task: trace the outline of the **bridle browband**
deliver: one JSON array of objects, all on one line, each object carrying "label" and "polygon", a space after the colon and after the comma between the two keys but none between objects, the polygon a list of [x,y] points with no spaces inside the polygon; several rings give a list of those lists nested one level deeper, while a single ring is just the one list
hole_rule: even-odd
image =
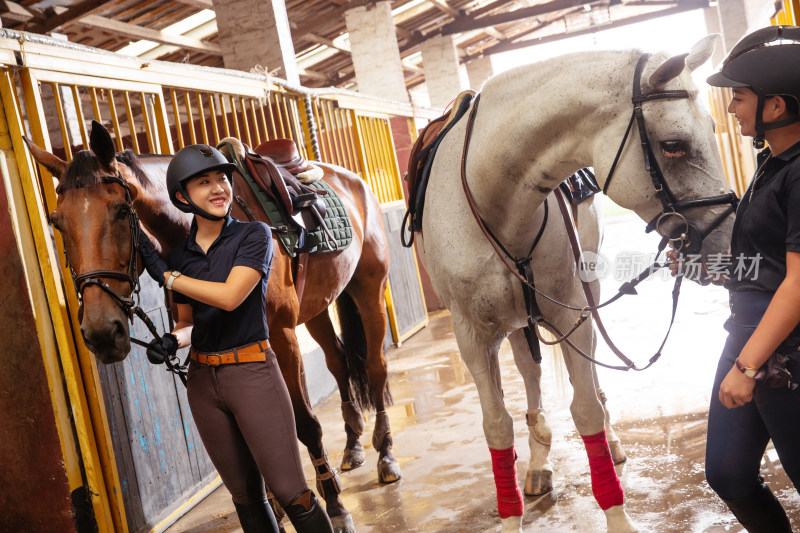
[{"label": "bridle browband", "polygon": [[[130,237],[130,260],[126,272],[111,270],[94,270],[79,274],[71,267],[67,256],[67,262],[72,277],[80,308],[83,309],[83,292],[87,286],[93,285],[98,287],[110,296],[117,306],[121,308],[133,323],[134,316],[140,318],[154,338],[160,338],[160,334],[150,318],[136,302],[139,296],[140,286],[138,264],[138,259],[140,255],[140,242],[141,228],[138,215],[132,205],[132,198],[130,187],[118,171],[116,175],[108,174],[103,174],[97,177],[103,183],[112,183],[121,186],[125,192],[125,199],[128,209],[128,214]],[[167,370],[178,375],[182,382],[186,385],[186,366],[182,365],[175,354],[171,354],[164,360]],[[102,278],[110,278],[117,279],[127,282],[131,288],[131,295],[127,297],[121,295],[106,283]],[[144,347],[149,347],[149,343],[130,336],[130,341]]]},{"label": "bridle browband", "polygon": [[[659,348],[644,367],[639,367],[616,347],[608,336],[597,311],[627,294],[637,294],[635,286],[666,265],[656,262],[635,278],[623,284],[616,295],[605,302],[596,305],[588,283],[581,281],[589,306],[577,307],[561,302],[541,292],[534,284],[530,270],[527,276],[513,268],[506,259],[511,260],[518,269],[521,264],[530,264],[532,251],[527,258],[517,258],[512,256],[488,227],[480,215],[466,179],[466,162],[469,143],[480,97],[475,98],[467,123],[461,161],[461,179],[469,207],[479,226],[501,261],[515,277],[522,282],[527,305],[530,299],[528,290],[559,306],[580,312],[579,317],[569,331],[562,334],[556,327],[541,316],[529,317],[529,327],[541,322],[551,328],[557,335],[556,341],[548,341],[542,338],[537,328],[532,328],[541,342],[551,344],[565,342],[581,356],[595,364],[615,370],[645,370],[659,359],[673,325],[679,296],[682,274],[677,276],[672,292],[672,314],[668,330]],[[646,231],[660,230],[663,222],[671,217],[678,217],[682,224],[673,229],[670,236],[664,236],[659,244],[657,256],[661,254],[669,242],[676,250],[699,252],[703,240],[729,216],[735,212],[739,200],[733,190],[727,194],[696,199],[676,200],[670,190],[656,159],[646,132],[642,102],[666,99],[691,98],[687,90],[664,90],[641,94],[641,75],[650,53],[639,57],[634,73],[632,102],[634,107],[626,130],[604,184],[603,193],[607,193],[611,180],[635,121],[639,132],[645,168],[650,175],[656,193],[662,205],[662,211],[647,224]],[[591,314],[595,318],[598,328],[614,354],[623,361],[624,366],[615,366],[600,362],[576,346],[569,338]],[[686,209],[728,204],[728,208],[703,231],[698,230],[680,211]],[[581,254],[580,247],[563,200],[557,195],[558,202],[567,225],[571,244],[577,263]],[[532,345],[535,360],[538,350]]]}]

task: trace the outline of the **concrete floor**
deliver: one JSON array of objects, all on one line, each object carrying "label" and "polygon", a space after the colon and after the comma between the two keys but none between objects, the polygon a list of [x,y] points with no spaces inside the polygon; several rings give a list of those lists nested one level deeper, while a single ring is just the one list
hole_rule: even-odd
[{"label": "concrete floor", "polygon": [[[489,455],[483,436],[478,398],[472,379],[459,357],[448,312],[432,314],[429,326],[388,354],[391,388],[396,403],[388,410],[394,437],[394,452],[405,475],[400,482],[386,486],[379,485],[375,469],[376,455],[369,444],[372,430],[362,441],[367,451],[367,465],[342,475],[344,504],[351,511],[358,533],[399,532],[486,532],[500,529]],[[630,459],[616,469],[625,488],[628,513],[643,531],[663,533],[714,533],[743,531],[707,485],[703,472],[706,419],[711,381],[725,335],[721,326],[726,314],[726,294],[723,289],[686,284],[683,289],[676,323],[661,360],[648,371],[624,373],[600,369],[600,378],[617,431]],[[524,531],[605,533],[605,517],[592,497],[589,470],[584,448],[569,415],[571,389],[561,360],[545,353],[542,384],[545,406],[553,433],[554,494],[525,501]],[[603,313],[607,327],[620,348],[638,362],[645,362],[661,342],[669,320],[671,282],[657,279],[642,284],[639,297],[627,297]],[[241,531],[227,490],[219,488],[166,531],[170,533],[198,533],[212,531]],[[523,485],[528,453],[524,390],[507,343],[500,350],[506,404],[515,421],[519,479]],[[611,263],[626,263],[629,250],[655,250],[652,238],[643,235],[641,222],[623,215],[609,222],[603,252]],[[773,449],[769,449],[763,461],[763,473],[788,512],[795,528],[800,532],[800,497],[787,478]],[[345,441],[337,393],[315,409],[322,423],[331,463],[338,466]],[[611,296],[620,283],[612,269],[603,283],[604,295]],[[612,353],[602,345],[597,354],[606,362],[615,362]],[[306,476],[312,486],[313,472],[308,462]]]}]

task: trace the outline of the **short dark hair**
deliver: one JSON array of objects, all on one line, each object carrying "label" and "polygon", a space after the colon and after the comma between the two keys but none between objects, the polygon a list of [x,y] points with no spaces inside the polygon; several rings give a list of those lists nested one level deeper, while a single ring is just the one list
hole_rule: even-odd
[{"label": "short dark hair", "polygon": [[800,116],[800,104],[797,97],[793,95],[780,95],[784,100],[786,104],[787,112],[794,117]]}]

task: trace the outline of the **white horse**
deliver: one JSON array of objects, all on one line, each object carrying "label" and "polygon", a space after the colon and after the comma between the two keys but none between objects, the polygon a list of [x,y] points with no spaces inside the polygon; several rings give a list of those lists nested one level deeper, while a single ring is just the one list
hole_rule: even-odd
[{"label": "white horse", "polygon": [[[634,211],[675,244],[706,256],[727,251],[733,218],[715,195],[728,193],[712,129],[712,119],[701,106],[689,73],[710,58],[716,38],[707,36],[683,56],[647,56],[638,51],[594,52],[574,54],[512,70],[489,79],[483,87],[476,113],[460,120],[445,138],[435,156],[426,196],[422,232],[417,238],[417,248],[439,296],[450,309],[460,352],[477,385],[482,408],[484,433],[491,452],[503,532],[521,531],[522,496],[517,484],[512,419],[505,409],[497,355],[502,338],[509,337],[523,375],[537,375],[521,329],[528,321],[520,282],[490,243],[471,211],[462,182],[462,155],[470,121],[472,130],[463,171],[478,213],[500,243],[515,257],[524,257],[540,227],[542,202],[564,177],[583,167],[594,166],[600,185],[616,203]],[[571,412],[576,428],[586,443],[594,495],[606,515],[608,532],[639,531],[625,511],[621,486],[612,465],[604,430],[604,410],[596,393],[591,363],[565,348],[564,357],[574,391]],[[546,230],[532,257],[538,289],[556,299],[578,307],[587,305],[573,262],[562,259],[570,256],[562,233]],[[548,470],[542,455],[549,434],[537,426],[538,389],[526,379],[529,399],[531,458],[529,474]],[[543,316],[561,331],[569,330],[578,314],[537,297]],[[594,331],[584,324],[571,338],[576,345],[588,353],[594,344]],[[644,122],[634,120],[632,94],[645,95],[638,99]],[[647,170],[640,145],[649,142]]]}]

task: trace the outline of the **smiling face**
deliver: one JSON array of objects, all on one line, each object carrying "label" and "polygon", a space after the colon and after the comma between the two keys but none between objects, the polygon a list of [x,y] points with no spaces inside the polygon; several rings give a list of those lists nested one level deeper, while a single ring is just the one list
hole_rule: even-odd
[{"label": "smiling face", "polygon": [[742,135],[752,137],[756,135],[755,127],[756,123],[756,114],[758,99],[757,94],[748,88],[733,88],[733,96],[728,107],[728,112],[734,115],[739,124]]},{"label": "smiling face", "polygon": [[[225,173],[219,170],[210,170],[188,180],[184,184],[184,188],[190,200],[199,208],[212,215],[224,217],[227,213],[232,200],[232,190],[230,181]],[[183,193],[179,192],[175,195],[179,200],[184,201]]]}]

